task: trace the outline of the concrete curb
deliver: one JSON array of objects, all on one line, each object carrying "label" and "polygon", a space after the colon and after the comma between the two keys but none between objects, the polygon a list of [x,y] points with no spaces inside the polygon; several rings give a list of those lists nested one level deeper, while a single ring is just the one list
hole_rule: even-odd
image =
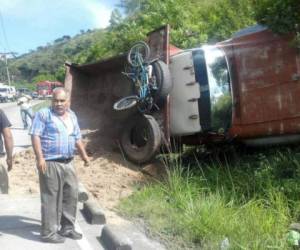
[{"label": "concrete curb", "polygon": [[126,223],[121,225],[119,224],[114,224],[104,225],[100,238],[100,241],[103,247],[107,250],[166,250],[166,248],[158,242],[154,241],[150,239],[134,225],[130,223]]},{"label": "concrete curb", "polygon": [[106,225],[105,225],[102,230],[102,231],[100,239],[101,243],[102,243],[106,250],[132,250],[132,244],[128,238],[123,236],[120,232],[117,232],[113,227]]},{"label": "concrete curb", "polygon": [[78,185],[78,202],[86,202],[89,198],[88,194],[83,184],[79,182]]},{"label": "concrete curb", "polygon": [[84,203],[83,206],[82,212],[88,223],[92,224],[96,224],[101,225],[106,223],[106,219],[103,211],[100,209],[95,201],[88,201]]}]

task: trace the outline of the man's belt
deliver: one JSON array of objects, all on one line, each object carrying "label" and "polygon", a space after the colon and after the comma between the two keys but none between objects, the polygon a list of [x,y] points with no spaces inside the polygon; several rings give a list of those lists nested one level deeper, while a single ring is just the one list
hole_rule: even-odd
[{"label": "man's belt", "polygon": [[52,161],[66,164],[70,163],[73,159],[73,157],[69,158],[61,158],[48,160],[48,161]]}]

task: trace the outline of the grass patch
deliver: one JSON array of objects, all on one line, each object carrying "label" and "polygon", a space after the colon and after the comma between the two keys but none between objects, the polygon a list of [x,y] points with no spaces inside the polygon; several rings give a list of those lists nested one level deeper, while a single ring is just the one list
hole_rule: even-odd
[{"label": "grass patch", "polygon": [[133,219],[143,220],[152,234],[161,239],[171,249],[219,249],[221,243],[225,238],[229,239],[230,249],[289,249],[286,243],[285,236],[291,222],[299,220],[299,202],[300,188],[299,184],[300,170],[298,149],[283,149],[281,150],[268,150],[258,153],[240,154],[232,159],[216,156],[201,161],[196,157],[187,161],[183,157],[171,160],[168,164],[168,173],[164,181],[158,181],[145,187],[120,203],[119,209],[122,214]]}]

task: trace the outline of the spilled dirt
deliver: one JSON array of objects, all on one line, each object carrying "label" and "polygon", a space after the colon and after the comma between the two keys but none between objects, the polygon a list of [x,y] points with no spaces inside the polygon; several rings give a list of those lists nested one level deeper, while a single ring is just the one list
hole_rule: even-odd
[{"label": "spilled dirt", "polygon": [[[131,195],[138,185],[142,185],[150,181],[154,178],[158,178],[161,173],[160,169],[164,169],[161,163],[150,164],[141,168],[129,162],[123,157],[117,145],[108,145],[102,136],[101,143],[91,138],[99,138],[94,132],[85,130],[83,140],[91,160],[89,167],[85,167],[82,161],[78,155],[75,156],[74,164],[79,181],[84,185],[91,198],[95,199],[102,208],[110,210],[116,207],[120,200]],[[35,157],[32,149],[28,149],[15,155],[13,169],[9,174],[10,188],[9,192],[11,195],[39,194],[39,186],[38,173],[35,164]]]}]

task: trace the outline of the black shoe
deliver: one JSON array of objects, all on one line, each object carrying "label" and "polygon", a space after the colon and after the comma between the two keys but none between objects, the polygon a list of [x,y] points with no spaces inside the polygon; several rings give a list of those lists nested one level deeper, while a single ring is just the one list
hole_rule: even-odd
[{"label": "black shoe", "polygon": [[46,238],[42,238],[43,243],[44,242],[53,243],[63,243],[65,242],[65,238],[59,234],[56,233],[52,235],[51,236]]},{"label": "black shoe", "polygon": [[71,239],[78,240],[82,239],[82,234],[77,232],[74,230],[62,230],[60,231],[59,232],[59,233],[61,236],[71,238]]}]

